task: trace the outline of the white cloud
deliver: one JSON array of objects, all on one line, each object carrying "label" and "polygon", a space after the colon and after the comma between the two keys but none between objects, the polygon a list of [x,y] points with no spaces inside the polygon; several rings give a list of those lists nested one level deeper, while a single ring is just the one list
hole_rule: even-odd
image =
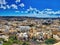
[{"label": "white cloud", "polygon": [[5,9],[6,9],[6,6],[1,5],[1,7],[0,8]]},{"label": "white cloud", "polygon": [[21,1],[22,0],[17,0],[15,1],[16,3]]},{"label": "white cloud", "polygon": [[30,11],[31,12],[35,9],[30,6],[29,9],[25,10],[28,12]]},{"label": "white cloud", "polygon": [[26,12],[30,12],[29,11],[33,13],[34,14],[41,14],[44,15],[42,14],[49,15],[53,15],[60,14],[60,11],[54,11],[51,9],[45,9],[41,11],[40,11],[35,8],[30,7],[30,8],[26,10]]},{"label": "white cloud", "polygon": [[6,7],[2,8],[5,9],[6,9]]},{"label": "white cloud", "polygon": [[6,4],[7,3],[6,0],[3,0],[3,4]]},{"label": "white cloud", "polygon": [[14,9],[18,9],[18,6],[16,4],[12,4],[11,7]]},{"label": "white cloud", "polygon": [[0,0],[0,4],[3,5],[4,4],[5,5],[7,3],[6,0]]},{"label": "white cloud", "polygon": [[19,13],[21,11],[16,11],[14,12]]},{"label": "white cloud", "polygon": [[21,13],[24,13],[24,11],[21,11]]},{"label": "white cloud", "polygon": [[5,6],[9,9],[12,8],[8,5]]},{"label": "white cloud", "polygon": [[40,11],[35,8],[32,8],[30,5],[29,9],[26,10],[29,11],[36,11],[34,12]]},{"label": "white cloud", "polygon": [[60,14],[60,11],[56,11],[55,14]]},{"label": "white cloud", "polygon": [[25,6],[24,3],[22,3],[18,6],[23,7]]},{"label": "white cloud", "polygon": [[44,11],[52,11],[52,9],[44,9]]},{"label": "white cloud", "polygon": [[0,0],[0,4],[3,4],[2,1],[3,0]]},{"label": "white cloud", "polygon": [[0,6],[1,4],[0,8],[5,9],[7,9],[5,8],[7,7],[2,5],[6,5],[7,1],[6,3],[6,0],[0,0]]},{"label": "white cloud", "polygon": [[39,12],[43,14],[53,15],[60,14],[60,11],[54,11],[51,9],[45,9]]},{"label": "white cloud", "polygon": [[28,11],[25,11],[25,13],[28,13]]},{"label": "white cloud", "polygon": [[34,9],[30,6],[29,9],[32,10]]},{"label": "white cloud", "polygon": [[34,13],[32,14],[37,14],[41,12],[37,9],[36,8],[32,8],[32,7],[31,5],[28,10],[27,8],[27,12]]},{"label": "white cloud", "polygon": [[27,11],[30,11],[30,9],[27,9]]},{"label": "white cloud", "polygon": [[47,10],[46,14],[55,14],[55,12],[53,11],[48,12]]}]

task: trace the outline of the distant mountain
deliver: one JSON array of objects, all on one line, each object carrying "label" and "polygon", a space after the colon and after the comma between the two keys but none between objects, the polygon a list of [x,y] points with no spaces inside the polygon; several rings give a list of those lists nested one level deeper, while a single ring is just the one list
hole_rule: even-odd
[{"label": "distant mountain", "polygon": [[0,16],[0,19],[11,20],[15,20],[13,19],[20,20],[22,19],[23,20],[30,18],[28,19],[60,19],[59,17],[57,18],[47,18],[49,17],[45,18],[39,17],[41,18],[37,17],[33,17],[23,16]]}]

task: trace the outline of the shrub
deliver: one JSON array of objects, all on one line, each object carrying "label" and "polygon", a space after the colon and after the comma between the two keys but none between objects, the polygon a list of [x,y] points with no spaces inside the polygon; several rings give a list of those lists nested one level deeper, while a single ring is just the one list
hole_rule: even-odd
[{"label": "shrub", "polygon": [[23,42],[23,44],[21,45],[29,45],[29,43],[27,42]]},{"label": "shrub", "polygon": [[52,38],[45,40],[45,43],[48,44],[52,44],[56,43],[56,39]]}]

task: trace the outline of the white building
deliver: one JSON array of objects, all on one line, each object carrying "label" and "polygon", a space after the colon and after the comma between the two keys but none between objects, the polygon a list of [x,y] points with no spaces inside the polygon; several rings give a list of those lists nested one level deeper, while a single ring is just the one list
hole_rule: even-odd
[{"label": "white building", "polygon": [[21,32],[22,31],[29,31],[30,29],[30,27],[28,26],[19,26]]}]

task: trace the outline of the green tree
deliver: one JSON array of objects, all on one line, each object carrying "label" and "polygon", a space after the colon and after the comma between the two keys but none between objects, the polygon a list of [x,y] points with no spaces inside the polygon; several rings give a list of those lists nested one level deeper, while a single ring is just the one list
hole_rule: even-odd
[{"label": "green tree", "polygon": [[29,43],[27,42],[23,42],[23,44],[21,45],[29,45]]},{"label": "green tree", "polygon": [[45,43],[48,44],[52,44],[56,43],[56,39],[52,38],[45,40]]}]

